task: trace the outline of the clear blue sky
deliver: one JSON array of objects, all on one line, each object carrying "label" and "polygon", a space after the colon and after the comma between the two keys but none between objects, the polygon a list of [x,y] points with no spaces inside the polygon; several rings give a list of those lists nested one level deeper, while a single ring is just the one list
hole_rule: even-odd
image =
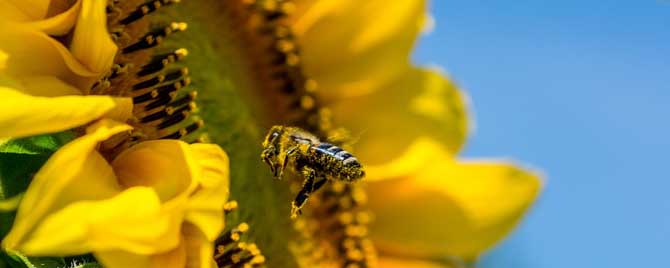
[{"label": "clear blue sky", "polygon": [[670,0],[593,0],[531,1],[433,0],[432,11],[437,22],[433,33],[423,37],[414,56],[416,63],[441,65],[471,95],[477,130],[467,144],[464,156],[509,157],[542,169],[548,175],[546,188],[539,201],[517,231],[482,260],[482,268],[670,267],[667,258],[670,248],[670,57]]}]

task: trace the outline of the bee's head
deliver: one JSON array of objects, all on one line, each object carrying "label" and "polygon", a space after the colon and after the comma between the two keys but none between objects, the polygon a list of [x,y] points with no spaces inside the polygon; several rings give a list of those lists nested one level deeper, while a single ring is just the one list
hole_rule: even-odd
[{"label": "bee's head", "polygon": [[279,169],[280,162],[278,158],[279,150],[279,145],[280,137],[283,131],[283,126],[273,126],[268,133],[262,145],[264,149],[261,154],[261,159],[267,164],[268,164],[275,177],[277,177]]},{"label": "bee's head", "polygon": [[268,132],[262,145],[264,148],[268,148],[270,146],[275,146],[276,148],[276,144],[281,140],[279,138],[283,132],[284,131],[283,126],[273,126]]}]

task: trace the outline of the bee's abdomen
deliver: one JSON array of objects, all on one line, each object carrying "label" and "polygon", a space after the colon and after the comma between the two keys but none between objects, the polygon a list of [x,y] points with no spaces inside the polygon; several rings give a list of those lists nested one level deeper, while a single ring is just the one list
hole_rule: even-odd
[{"label": "bee's abdomen", "polygon": [[364,172],[360,163],[357,158],[350,153],[339,147],[328,143],[320,143],[320,144],[313,146],[314,158],[314,163],[331,176],[335,178],[347,181],[351,181],[359,179],[364,176]]}]

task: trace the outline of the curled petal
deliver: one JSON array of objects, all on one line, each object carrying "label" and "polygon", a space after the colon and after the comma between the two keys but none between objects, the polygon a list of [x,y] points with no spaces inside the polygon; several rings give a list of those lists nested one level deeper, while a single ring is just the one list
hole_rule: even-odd
[{"label": "curled petal", "polygon": [[194,144],[190,146],[195,159],[202,171],[199,179],[200,183],[199,189],[189,198],[186,219],[201,230],[209,241],[214,241],[223,229],[224,225],[224,214],[223,207],[229,196],[229,176],[230,170],[228,157],[222,149],[216,145],[210,144]]},{"label": "curled petal", "polygon": [[[127,98],[115,98],[104,96],[72,96],[50,97],[39,97],[28,95],[11,88],[0,87],[0,95],[2,99],[3,113],[0,114],[0,137],[19,137],[60,131],[83,125],[112,112],[118,118],[130,115],[131,100]],[[67,91],[67,85],[54,83],[52,90],[57,91]]]},{"label": "curled petal", "polygon": [[[48,18],[37,20],[32,21],[25,24],[26,26],[34,28],[39,31],[45,32],[50,35],[58,35],[56,36],[64,35],[71,31],[77,19],[80,9],[82,0],[78,0],[75,4],[72,5],[63,12],[55,15]],[[30,2],[29,0],[24,2]]]},{"label": "curled petal", "polygon": [[187,223],[182,227],[183,243],[186,254],[186,264],[185,268],[214,268],[218,267],[212,264],[213,260],[214,250],[211,239],[210,241],[207,236],[201,231],[202,229],[196,226]]},{"label": "curled petal", "polygon": [[13,77],[21,77],[26,75],[35,76],[55,76],[63,81],[76,87],[81,90],[88,90],[94,82],[99,78],[102,73],[94,72],[72,55],[68,49],[55,39],[42,32],[37,31],[29,27],[10,24],[0,22],[0,30],[3,34],[0,37],[0,49],[9,55],[6,66],[5,72]]},{"label": "curled petal", "polygon": [[408,0],[388,1],[378,0],[366,1],[344,0],[330,0],[312,1],[297,1],[298,11],[294,17],[293,27],[303,50],[305,71],[319,83],[324,99],[336,99],[341,96],[360,95],[377,89],[393,77],[401,73],[409,67],[409,55],[415,41],[423,26],[426,17],[425,0]]},{"label": "curled petal", "polygon": [[[145,254],[140,254],[124,251],[99,251],[94,253],[96,258],[104,267],[111,268],[149,268],[172,267],[183,267],[185,254],[183,247],[180,243],[174,248],[168,251],[158,254],[153,255]],[[164,264],[171,261],[174,262],[174,266]]]},{"label": "curled petal", "polygon": [[157,193],[163,203],[173,200],[179,196],[190,195],[196,186],[195,178],[201,173],[197,168],[197,164],[190,151],[187,143],[176,140],[155,140],[140,143],[126,150],[115,159],[112,163],[114,170],[118,177],[119,184],[124,188],[128,188],[136,186],[147,186],[153,188]]},{"label": "curled petal", "polygon": [[460,149],[464,142],[468,132],[466,97],[448,78],[435,71],[418,69],[411,69],[389,85],[387,89],[363,96],[349,98],[333,104],[333,113],[339,122],[351,129],[353,136],[361,138],[356,144],[358,154],[363,162],[369,164],[381,164],[404,152],[410,144],[420,137],[427,136],[444,144],[453,155]]},{"label": "curled petal", "polygon": [[43,223],[45,217],[64,208],[74,201],[101,200],[113,197],[120,191],[113,171],[106,161],[95,149],[99,142],[105,140],[115,134],[125,131],[130,130],[130,126],[107,120],[102,120],[91,126],[89,134],[83,136],[65,145],[55,153],[51,157],[38,172],[27,190],[21,203],[13,226],[10,232],[3,241],[4,248],[11,249],[21,249],[27,241],[35,240],[29,236]]},{"label": "curled petal", "polygon": [[26,22],[38,20],[46,18],[51,2],[50,0],[36,0],[32,1],[14,0],[5,0],[0,2],[0,14],[3,20],[9,20],[19,22]]},{"label": "curled petal", "polygon": [[[541,188],[541,181],[538,175],[506,162],[480,162],[470,161],[460,162],[447,157],[434,159],[415,172],[391,179],[369,182],[369,198],[370,206],[377,217],[371,229],[373,238],[381,251],[391,255],[421,257],[453,256],[471,260],[503,238],[517,223],[536,198]],[[432,155],[449,155],[443,152]]]},{"label": "curled petal", "polygon": [[91,71],[98,74],[102,74],[110,69],[117,51],[117,47],[112,40],[107,30],[107,16],[105,9],[107,2],[106,0],[92,0],[88,1],[83,1],[73,36],[70,46],[70,50],[75,57]]},{"label": "curled petal", "polygon": [[120,249],[131,252],[151,253],[156,252],[158,248],[163,250],[171,244],[176,244],[177,238],[162,240],[169,229],[169,219],[165,216],[160,214],[160,201],[154,191],[147,187],[135,187],[126,190],[109,199],[103,200],[75,202],[61,210],[48,216],[35,230],[21,248],[22,252],[33,255],[68,255],[81,254],[93,251],[102,251]]}]

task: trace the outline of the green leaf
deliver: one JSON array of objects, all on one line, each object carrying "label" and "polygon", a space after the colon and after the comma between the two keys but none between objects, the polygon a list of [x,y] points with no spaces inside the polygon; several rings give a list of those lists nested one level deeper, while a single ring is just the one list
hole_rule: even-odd
[{"label": "green leaf", "polygon": [[0,145],[0,238],[4,238],[11,228],[15,217],[15,210],[18,206],[19,194],[25,192],[34,175],[56,150],[74,138],[74,134],[71,131],[52,134],[36,136],[12,140]]},{"label": "green leaf", "polygon": [[34,136],[23,138],[10,140],[0,145],[0,153],[30,154],[40,155],[41,154],[51,154],[66,143],[74,138],[74,133],[70,131]]},{"label": "green leaf", "polygon": [[67,268],[101,268],[102,266],[103,265],[99,264],[92,254],[85,254],[87,255],[83,255],[71,257],[65,257],[64,260],[67,264]]},{"label": "green leaf", "polygon": [[27,188],[32,178],[42,165],[47,161],[51,154],[30,154],[8,153],[0,153],[0,199],[4,200],[13,197],[18,194],[24,192]]},{"label": "green leaf", "polygon": [[9,257],[10,261],[10,267],[14,267],[40,268],[59,268],[68,267],[66,262],[63,258],[59,257],[28,257],[21,254],[17,252],[8,252]]},{"label": "green leaf", "polygon": [[74,266],[71,268],[102,268],[102,265],[98,263],[92,262],[94,263],[87,263],[80,265]]}]

